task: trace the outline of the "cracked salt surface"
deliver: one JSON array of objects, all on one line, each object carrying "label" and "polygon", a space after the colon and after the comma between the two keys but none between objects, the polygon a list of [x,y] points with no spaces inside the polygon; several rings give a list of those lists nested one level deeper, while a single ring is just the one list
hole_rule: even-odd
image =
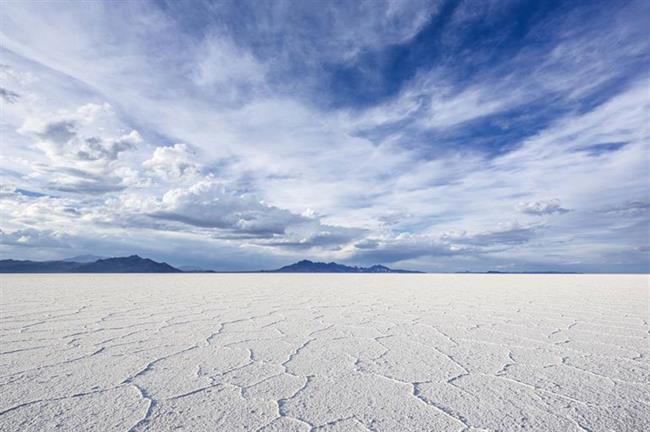
[{"label": "cracked salt surface", "polygon": [[354,275],[191,274],[184,275],[0,275],[0,431],[298,431],[642,431],[650,429],[649,277],[642,275]]}]

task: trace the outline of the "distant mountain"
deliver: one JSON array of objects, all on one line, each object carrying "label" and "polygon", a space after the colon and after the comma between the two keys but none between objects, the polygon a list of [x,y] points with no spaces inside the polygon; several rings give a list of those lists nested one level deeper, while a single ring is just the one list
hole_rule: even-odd
[{"label": "distant mountain", "polygon": [[303,260],[293,264],[279,268],[279,269],[267,271],[267,272],[284,273],[419,273],[421,272],[407,270],[391,269],[382,265],[374,265],[370,267],[365,267],[349,266],[333,262],[328,263],[318,262],[313,262],[309,260]]},{"label": "distant mountain", "polygon": [[197,273],[214,273],[215,271],[198,266],[188,265],[184,265],[186,266],[182,266],[176,267],[179,269],[184,272]]},{"label": "distant mountain", "polygon": [[[14,260],[12,259],[0,260],[0,273],[170,273],[193,272],[214,272],[195,267],[187,266],[180,269],[163,262],[158,262],[135,255],[124,257],[103,258],[90,261],[94,257],[90,254],[63,260],[47,261]],[[349,266],[333,262],[327,263],[303,260],[276,270],[261,271],[265,273],[421,273],[416,271],[392,269],[382,265],[375,265],[368,267]]]},{"label": "distant mountain", "polygon": [[88,273],[178,273],[183,271],[173,267],[166,263],[159,263],[147,258],[142,258],[137,255],[133,255],[128,257],[122,257],[101,259],[91,263],[82,264],[77,268],[77,272]]},{"label": "distant mountain", "polygon": [[80,256],[76,256],[68,258],[63,259],[62,261],[68,262],[81,263],[91,263],[96,261],[99,260],[109,258],[104,256],[88,255],[78,255]]},{"label": "distant mountain", "polygon": [[0,260],[0,273],[60,273],[75,272],[80,263],[64,261],[39,261],[19,260],[7,259],[5,260]]},{"label": "distant mountain", "polygon": [[182,271],[173,267],[166,263],[161,263],[134,255],[127,257],[122,257],[99,259],[93,262],[76,262],[64,260],[54,261],[24,261],[8,259],[9,260],[0,260],[0,273],[177,273]]}]

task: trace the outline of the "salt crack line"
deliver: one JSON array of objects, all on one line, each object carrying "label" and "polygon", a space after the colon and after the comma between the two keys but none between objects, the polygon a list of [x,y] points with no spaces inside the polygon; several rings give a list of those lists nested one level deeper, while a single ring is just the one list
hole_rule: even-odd
[{"label": "salt crack line", "polygon": [[[399,384],[411,387],[410,395],[416,398],[420,402],[435,409],[444,415],[462,424],[463,428],[458,431],[460,432],[469,431],[471,427],[466,418],[458,413],[454,413],[451,409],[442,406],[438,404],[423,398],[419,389],[419,385],[430,383],[428,382],[410,382],[404,381],[372,371],[360,371],[360,373],[373,375]],[[453,378],[454,380],[461,376]]]},{"label": "salt crack line", "polygon": [[123,380],[122,384],[132,384],[135,379],[151,371],[154,365],[159,362],[184,353],[199,348],[195,345],[190,347],[170,354],[166,356],[160,357],[150,362],[143,368],[135,374]]},{"label": "salt crack line", "polygon": [[427,382],[415,382],[411,383],[412,387],[412,392],[413,396],[427,405],[432,407],[436,409],[445,415],[462,424],[463,428],[459,432],[469,431],[472,427],[469,422],[467,418],[458,412],[437,402],[426,399],[421,393],[419,387],[421,384],[425,384]]},{"label": "salt crack line", "polygon": [[147,401],[148,403],[147,408],[142,418],[137,422],[132,427],[128,429],[128,432],[132,432],[136,431],[139,426],[143,425],[148,423],[154,408],[158,402],[148,394],[145,389],[141,387],[134,383],[130,383],[129,385],[135,388],[138,392],[142,400]]},{"label": "salt crack line", "polygon": [[0,412],[0,416],[24,407],[39,403],[48,402],[55,402],[68,399],[77,398],[90,395],[103,393],[124,387],[121,385],[117,386],[112,387],[105,389],[95,390],[87,392],[76,393],[72,395],[53,398],[49,398],[39,399],[27,402],[11,407]]}]

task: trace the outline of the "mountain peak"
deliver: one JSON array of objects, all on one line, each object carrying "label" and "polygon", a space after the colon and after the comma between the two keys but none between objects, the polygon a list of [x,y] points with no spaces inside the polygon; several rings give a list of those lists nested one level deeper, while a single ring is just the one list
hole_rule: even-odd
[{"label": "mountain peak", "polygon": [[85,263],[94,262],[98,260],[104,259],[108,258],[104,256],[100,256],[89,254],[85,254],[87,255],[80,255],[67,258],[63,259],[62,261],[68,262]]},{"label": "mountain peak", "polygon": [[392,269],[382,265],[375,265],[368,267],[364,267],[350,266],[333,262],[326,263],[322,262],[315,262],[305,259],[290,265],[285,266],[275,270],[271,270],[270,272],[284,273],[418,273],[420,272],[406,270]]},{"label": "mountain peak", "polygon": [[90,273],[95,272],[102,273],[106,272],[133,273],[172,273],[181,272],[181,270],[175,268],[164,262],[160,263],[147,258],[143,258],[137,255],[133,255],[126,257],[117,257],[104,259],[91,263],[81,265],[78,270],[81,272],[86,272]]},{"label": "mountain peak", "polygon": [[71,259],[56,261],[32,261],[0,260],[0,273],[177,273],[182,271],[164,262],[160,263],[147,258],[143,258],[137,255],[132,255],[125,257],[121,257],[103,258],[88,262],[80,261],[72,261]]}]

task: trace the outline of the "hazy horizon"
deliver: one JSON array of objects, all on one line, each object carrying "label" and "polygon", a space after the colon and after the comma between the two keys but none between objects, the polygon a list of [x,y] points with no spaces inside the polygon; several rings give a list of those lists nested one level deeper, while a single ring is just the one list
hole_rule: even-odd
[{"label": "hazy horizon", "polygon": [[[559,270],[551,268],[541,268],[518,271],[497,270],[489,268],[478,270],[450,270],[446,271],[442,269],[435,271],[415,271],[409,268],[398,268],[394,266],[384,266],[394,270],[406,270],[407,274],[419,273],[426,274],[486,274],[491,273],[500,274],[551,274],[555,273],[560,274],[570,274],[599,275],[616,274],[643,275],[649,273],[646,271],[636,272],[632,271],[622,272],[593,271],[589,272],[576,272]],[[305,261],[315,264],[337,264],[352,267],[366,268],[384,264],[370,264],[365,266],[352,263],[342,263],[334,261],[320,261],[316,259],[304,258],[298,261],[285,263],[273,268],[264,268],[241,270],[225,268],[218,268],[204,267],[191,264],[178,264],[174,262],[162,262],[172,266],[177,269],[190,273],[197,272],[234,273],[266,273],[296,264],[300,262]],[[152,259],[149,257],[141,257],[135,254],[124,256],[102,256],[84,255],[69,257],[55,258],[51,260],[33,260],[33,262],[64,261],[71,262],[88,263],[103,260],[117,258],[127,258],[133,256],[137,256],[144,259]],[[338,272],[303,271],[295,273],[306,273],[325,274],[332,273],[336,274]],[[10,259],[16,260],[11,257],[0,257],[0,261]],[[0,273],[13,273],[4,271],[0,267]],[[56,271],[49,274],[65,273]],[[36,272],[39,274],[48,274],[47,272]],[[120,273],[118,270],[112,273]],[[15,274],[26,273],[24,272],[19,272]]]}]

